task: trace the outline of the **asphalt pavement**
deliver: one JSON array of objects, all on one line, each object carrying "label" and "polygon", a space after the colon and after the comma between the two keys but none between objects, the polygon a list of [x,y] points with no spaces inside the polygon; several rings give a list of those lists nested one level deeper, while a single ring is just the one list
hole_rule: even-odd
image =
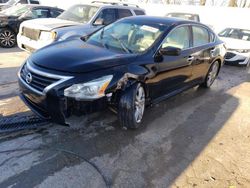
[{"label": "asphalt pavement", "polygon": [[[127,130],[119,126],[116,116],[108,110],[83,117],[71,117],[71,128],[49,123],[44,127],[34,130],[27,130],[0,135],[0,187],[23,188],[29,187],[50,188],[72,187],[76,188],[89,187],[127,187],[131,188],[148,187],[232,187],[250,187],[250,82],[250,69],[224,66],[218,78],[210,90],[196,87],[147,109],[142,127],[137,130]],[[16,49],[0,49],[0,119],[6,117],[29,115],[33,113],[18,99],[17,71],[29,54]]]}]

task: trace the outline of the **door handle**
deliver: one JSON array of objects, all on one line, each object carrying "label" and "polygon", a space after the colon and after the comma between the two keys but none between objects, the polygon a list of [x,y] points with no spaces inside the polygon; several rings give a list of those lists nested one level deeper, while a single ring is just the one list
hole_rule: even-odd
[{"label": "door handle", "polygon": [[187,59],[187,62],[192,63],[192,62],[194,59],[194,57],[193,56],[189,56]]}]

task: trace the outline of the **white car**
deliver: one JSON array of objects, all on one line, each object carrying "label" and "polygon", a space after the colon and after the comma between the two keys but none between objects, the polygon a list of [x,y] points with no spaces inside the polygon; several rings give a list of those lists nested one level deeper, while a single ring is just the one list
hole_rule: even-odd
[{"label": "white car", "polygon": [[79,38],[90,34],[109,24],[118,20],[119,19],[130,16],[145,15],[145,11],[137,6],[138,5],[133,5],[121,3],[112,3],[104,2],[94,1],[90,4],[81,4],[75,5],[71,7],[59,16],[56,18],[51,18],[32,20],[26,21],[21,24],[17,38],[17,42],[20,49],[30,52],[33,52],[41,48],[51,44],[55,42],[62,41],[68,39]]},{"label": "white car", "polygon": [[227,28],[218,34],[221,39],[221,40],[225,42],[227,48],[227,52],[225,58],[225,64],[231,65],[244,66],[249,66],[250,62],[250,30],[237,28]]},{"label": "white car", "polygon": [[0,0],[0,10],[2,10],[15,6],[19,4],[40,4],[40,0]]}]

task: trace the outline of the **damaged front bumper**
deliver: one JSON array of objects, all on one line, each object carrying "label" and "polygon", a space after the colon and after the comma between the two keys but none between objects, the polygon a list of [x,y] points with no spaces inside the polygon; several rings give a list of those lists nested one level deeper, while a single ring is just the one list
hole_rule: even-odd
[{"label": "damaged front bumper", "polygon": [[25,104],[36,114],[42,118],[47,119],[49,119],[54,122],[60,124],[64,125],[68,125],[67,122],[67,118],[68,118],[72,115],[78,115],[76,116],[84,115],[96,112],[107,108],[108,104],[108,101],[106,97],[101,98],[97,100],[91,101],[77,101],[73,99],[64,97],[60,97],[55,94],[57,93],[49,92],[47,95],[43,96],[37,94],[31,90],[26,87],[24,83],[20,80],[19,79],[20,97]]},{"label": "damaged front bumper", "polygon": [[108,100],[106,96],[102,97],[102,98],[90,101],[77,101],[74,99],[65,97],[62,92],[59,85],[63,84],[73,77],[67,76],[60,76],[55,74],[45,73],[36,69],[32,68],[29,64],[25,63],[21,68],[18,74],[19,81],[20,97],[29,108],[35,113],[39,116],[46,119],[50,119],[54,122],[65,125],[69,116],[74,115],[81,115],[99,111],[107,107],[108,103]]}]

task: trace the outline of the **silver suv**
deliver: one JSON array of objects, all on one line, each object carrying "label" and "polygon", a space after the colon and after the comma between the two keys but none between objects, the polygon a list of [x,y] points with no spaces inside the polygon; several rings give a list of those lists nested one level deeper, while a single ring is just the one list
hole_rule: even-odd
[{"label": "silver suv", "polygon": [[117,3],[97,1],[94,1],[90,4],[81,4],[75,5],[71,7],[59,16],[56,18],[48,18],[35,20],[31,20],[23,22],[20,27],[19,33],[17,39],[19,48],[20,48],[26,51],[32,52],[43,47],[48,45],[54,42],[69,39],[85,36],[94,32],[98,30],[104,26],[116,21],[117,20],[128,16],[145,15],[145,11],[136,5],[127,4],[121,3]]}]

